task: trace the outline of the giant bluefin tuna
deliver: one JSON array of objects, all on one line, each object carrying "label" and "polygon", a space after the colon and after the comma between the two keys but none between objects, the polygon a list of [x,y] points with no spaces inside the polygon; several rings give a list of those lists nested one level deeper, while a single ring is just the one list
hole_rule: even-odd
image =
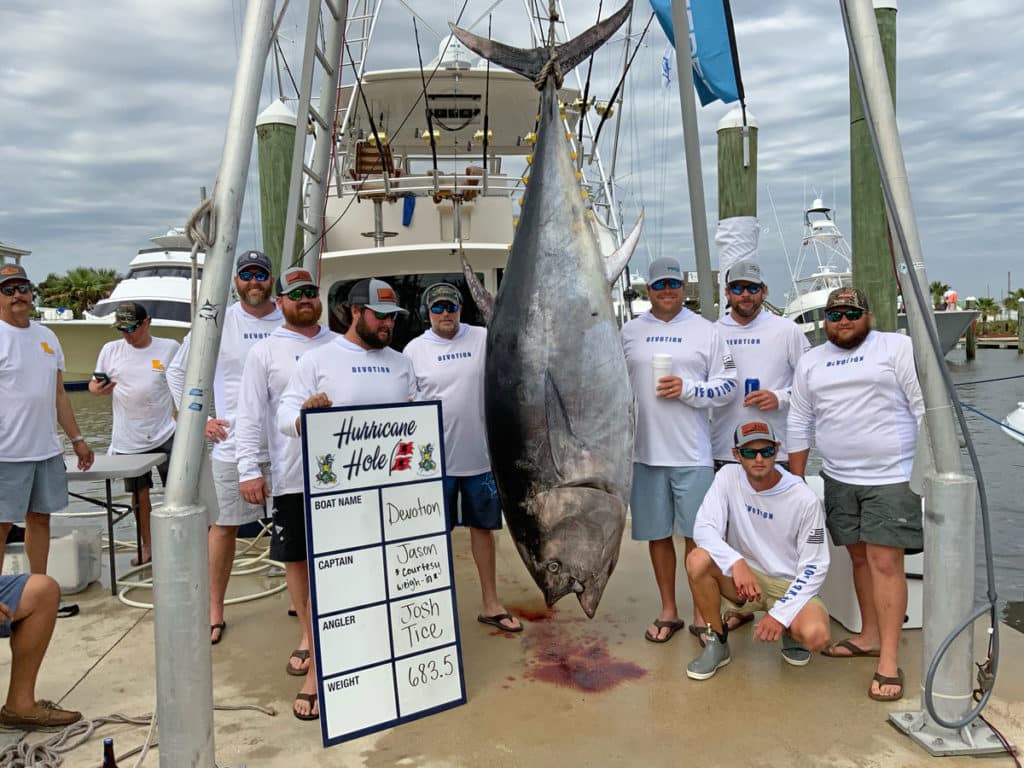
[{"label": "giant bluefin tuna", "polygon": [[610,287],[627,261],[639,235],[639,223],[621,249],[605,261],[587,215],[559,108],[557,90],[562,75],[591,54],[626,20],[632,4],[565,44],[528,50],[512,48],[453,27],[453,32],[470,50],[534,80],[541,93],[540,118],[532,167],[518,227],[489,322],[485,382],[486,427],[492,463],[505,518],[522,559],[550,605],[573,592],[588,616],[593,617],[619,554],[631,484],[635,408],[620,337],[611,302]]}]

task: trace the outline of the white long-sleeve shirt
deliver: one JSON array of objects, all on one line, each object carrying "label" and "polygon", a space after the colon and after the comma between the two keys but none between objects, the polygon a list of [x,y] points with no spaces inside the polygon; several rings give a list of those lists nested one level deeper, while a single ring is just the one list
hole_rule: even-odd
[{"label": "white long-sleeve shirt", "polygon": [[[665,323],[648,311],[625,324],[621,332],[630,380],[638,410],[634,454],[635,461],[652,466],[712,466],[711,438],[707,410],[725,405],[738,393],[735,366],[727,348],[714,325],[684,307],[677,316]],[[655,353],[672,355],[672,375],[682,378],[683,386],[681,396],[673,400],[656,397],[652,358]]]},{"label": "white long-sleeve shirt", "polygon": [[415,373],[410,359],[390,348],[366,350],[339,336],[330,343],[319,347],[301,357],[281,397],[277,418],[278,429],[286,436],[299,437],[295,422],[300,415],[302,404],[313,395],[323,391],[335,406],[343,406],[400,403],[412,400],[416,392]]},{"label": "white long-sleeve shirt", "polygon": [[825,538],[825,517],[822,503],[815,493],[800,479],[780,468],[781,479],[773,488],[759,492],[752,488],[741,465],[733,464],[722,468],[717,474],[698,511],[694,529],[694,539],[697,545],[707,551],[724,575],[731,576],[734,566],[741,558],[752,568],[766,575],[791,581],[784,597],[778,599],[768,614],[787,627],[809,600],[817,594],[825,580],[830,562],[829,548]]},{"label": "white long-sleeve shirt", "polygon": [[[753,420],[766,421],[773,426],[777,438],[782,445],[777,456],[777,461],[785,461],[787,457],[786,423],[794,370],[800,358],[811,347],[806,336],[793,321],[762,310],[755,318],[745,325],[738,323],[728,314],[715,322],[719,332],[729,349],[736,367],[738,394],[725,405],[713,412],[711,429],[712,435],[713,455],[716,460],[735,461],[732,451],[734,444],[734,431],[738,425]],[[762,411],[755,407],[744,407],[745,381],[752,378],[758,380],[760,389],[772,391],[779,400],[779,409]]]},{"label": "white long-sleeve shirt", "polygon": [[269,336],[254,345],[246,359],[239,390],[235,434],[235,444],[239,481],[261,478],[260,459],[265,444],[269,446],[273,496],[304,492],[301,441],[282,434],[276,427],[279,401],[301,356],[330,342],[338,336],[322,325],[312,338],[280,326]]},{"label": "white long-sleeve shirt", "polygon": [[923,400],[914,364],[911,338],[900,334],[871,331],[858,348],[846,350],[828,342],[814,348],[802,357],[795,372],[787,426],[790,453],[808,449],[812,432],[822,460],[822,470],[832,478],[852,485],[881,485],[901,483],[909,480],[913,461],[919,422],[924,413]]},{"label": "white long-sleeve shirt", "polygon": [[484,369],[487,333],[483,327],[460,324],[459,330],[453,339],[443,338],[430,329],[408,343],[403,352],[413,363],[416,375],[417,400],[440,400],[442,404],[446,461],[446,475],[451,476],[473,476],[488,472],[490,468],[487,439],[484,423]]},{"label": "white long-sleeve shirt", "polygon": [[[246,358],[249,352],[257,342],[271,335],[283,322],[283,316],[279,308],[262,317],[255,317],[243,309],[242,304],[238,302],[228,307],[224,313],[224,322],[214,379],[214,394],[216,417],[228,421],[227,439],[215,444],[211,454],[214,459],[232,463],[236,461],[234,439],[234,432],[238,403],[238,392]],[[167,381],[176,405],[181,408],[190,343],[190,333],[186,337],[166,373]],[[265,446],[260,461],[269,461],[269,454]]]}]

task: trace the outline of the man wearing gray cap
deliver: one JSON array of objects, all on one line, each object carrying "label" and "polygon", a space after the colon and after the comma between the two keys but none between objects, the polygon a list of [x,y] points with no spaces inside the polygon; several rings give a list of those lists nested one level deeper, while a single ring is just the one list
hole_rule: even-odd
[{"label": "man wearing gray cap", "polygon": [[[216,415],[208,420],[204,434],[214,445],[211,456],[214,483],[219,512],[209,531],[209,564],[211,644],[219,644],[226,629],[224,618],[224,599],[234,560],[238,527],[259,520],[266,514],[265,506],[249,503],[240,497],[234,433],[240,383],[247,355],[258,341],[267,337],[283,323],[283,315],[271,297],[273,286],[272,266],[267,256],[260,251],[246,250],[237,257],[234,285],[240,300],[224,310],[223,327],[214,378],[214,396]],[[167,371],[167,381],[176,403],[181,403],[191,336],[187,335]],[[269,471],[269,452],[264,442],[259,458],[261,465]]]},{"label": "man wearing gray cap", "polygon": [[0,411],[0,533],[0,563],[2,567],[4,547],[12,525],[24,523],[26,529],[25,548],[32,574],[46,574],[49,548],[50,514],[68,506],[68,491],[63,449],[57,430],[58,424],[69,439],[81,470],[87,470],[93,463],[93,452],[80,432],[63,381],[64,356],[56,335],[49,329],[31,320],[34,288],[21,265],[2,264],[0,268],[0,372],[0,396],[4,404]]},{"label": "man wearing gray cap", "polygon": [[[96,396],[111,396],[113,418],[110,447],[114,454],[163,453],[167,457],[156,468],[162,482],[166,484],[169,460],[175,429],[175,410],[171,394],[166,382],[166,372],[180,346],[176,340],[151,336],[149,314],[142,303],[125,301],[116,307],[114,327],[122,334],[122,339],[109,342],[102,347],[96,363],[94,377],[88,382],[88,390]],[[140,559],[132,559],[132,566],[148,563],[151,556],[150,521],[151,507],[150,490],[153,486],[152,470],[142,475],[124,479],[125,491],[133,494],[141,543]]]},{"label": "man wearing gray cap", "polygon": [[[827,525],[834,544],[847,547],[852,562],[854,583],[862,619],[861,633],[828,646],[822,653],[833,658],[878,657],[877,669],[868,690],[870,699],[893,702],[904,694],[903,675],[897,660],[900,635],[907,606],[907,586],[903,555],[923,550],[921,500],[909,487],[919,422],[925,411],[916,372],[911,339],[901,334],[872,331],[867,297],[859,289],[843,287],[830,292],[825,308],[825,329],[828,341],[803,355],[795,372],[788,421],[792,473],[804,476],[812,434],[821,458]],[[859,440],[853,436],[859,430],[865,434]]]},{"label": "man wearing gray cap", "polygon": [[454,285],[439,281],[423,292],[422,305],[428,312],[431,328],[405,346],[404,354],[412,360],[416,374],[417,400],[441,400],[443,415],[446,477],[444,483],[450,528],[462,524],[470,528],[471,550],[477,567],[482,593],[482,608],[477,621],[508,632],[522,631],[522,623],[507,611],[498,598],[496,587],[496,557],[493,531],[502,527],[500,502],[490,464],[484,421],[484,368],[487,333],[483,327],[461,324],[462,295]]},{"label": "man wearing gray cap", "polygon": [[686,570],[698,609],[707,619],[705,650],[687,666],[687,677],[704,681],[731,661],[728,639],[729,628],[719,614],[723,596],[735,604],[746,603],[749,610],[767,612],[754,631],[755,639],[773,643],[781,639],[783,660],[794,666],[804,666],[811,660],[809,649],[820,650],[830,639],[829,614],[817,594],[825,580],[830,561],[822,503],[802,481],[774,463],[780,446],[772,426],[765,421],[749,421],[736,426],[733,435],[735,463],[720,469],[697,514],[694,536],[697,546],[687,557]]},{"label": "man wearing gray cap", "polygon": [[[693,549],[693,527],[697,511],[714,475],[707,410],[722,407],[736,395],[736,368],[714,324],[685,308],[681,266],[674,258],[660,258],[650,264],[648,287],[651,310],[625,324],[621,332],[632,389],[638,405],[631,499],[632,537],[647,542],[662,605],[661,612],[644,634],[647,641],[664,643],[686,624],[678,615],[675,586],[677,560],[673,534],[684,536],[686,553]],[[705,619],[695,605],[694,622],[699,631]]]}]

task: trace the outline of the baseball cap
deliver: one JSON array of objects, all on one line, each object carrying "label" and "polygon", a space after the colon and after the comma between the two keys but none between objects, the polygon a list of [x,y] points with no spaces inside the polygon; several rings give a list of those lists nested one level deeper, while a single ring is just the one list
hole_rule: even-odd
[{"label": "baseball cap", "polygon": [[760,266],[755,262],[747,260],[742,260],[737,262],[727,271],[726,278],[726,284],[743,281],[749,283],[764,284],[761,273]]},{"label": "baseball cap", "polygon": [[396,293],[388,283],[373,277],[358,281],[351,289],[348,298],[348,304],[353,306],[358,305],[365,306],[373,311],[381,313],[393,313],[408,314],[407,310],[398,305]]},{"label": "baseball cap", "polygon": [[27,274],[22,266],[13,264],[0,265],[0,285],[12,280],[20,280],[29,281]]},{"label": "baseball cap", "polygon": [[654,260],[649,266],[649,275],[647,283],[649,285],[661,279],[670,279],[683,280],[683,274],[679,262],[675,259],[668,257],[665,257]]},{"label": "baseball cap", "polygon": [[760,421],[755,421],[741,424],[737,427],[734,433],[734,443],[736,448],[740,448],[752,442],[764,440],[774,443],[778,442],[773,429],[771,425],[766,422]]},{"label": "baseball cap", "polygon": [[449,283],[443,282],[439,282],[430,286],[424,291],[422,301],[424,306],[428,308],[440,301],[449,301],[458,305],[462,305],[463,301],[460,291],[454,286]]},{"label": "baseball cap", "polygon": [[135,302],[125,302],[118,305],[115,315],[115,328],[119,330],[126,330],[133,329],[143,321],[149,317],[147,310],[142,304]]},{"label": "baseball cap", "polygon": [[263,252],[256,250],[248,250],[239,254],[236,261],[236,273],[247,267],[258,267],[272,275],[272,266],[270,260]]},{"label": "baseball cap", "polygon": [[318,289],[318,285],[312,274],[306,269],[299,267],[294,267],[288,269],[281,273],[276,282],[276,294],[281,295],[285,294],[295,289],[310,286]]},{"label": "baseball cap", "polygon": [[866,296],[860,289],[852,287],[842,287],[833,290],[829,295],[825,307],[826,312],[836,307],[849,307],[869,311],[868,301]]}]

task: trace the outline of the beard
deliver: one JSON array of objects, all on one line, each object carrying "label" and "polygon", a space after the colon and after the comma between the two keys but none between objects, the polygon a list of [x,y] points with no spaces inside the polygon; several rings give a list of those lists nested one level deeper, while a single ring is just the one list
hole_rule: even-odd
[{"label": "beard", "polygon": [[844,339],[840,339],[837,330],[826,322],[826,335],[829,341],[835,345],[843,349],[854,349],[862,343],[871,330],[870,323],[865,323],[862,328],[858,329],[850,336]]},{"label": "beard", "polygon": [[317,324],[322,310],[321,302],[318,300],[311,303],[298,305],[282,303],[281,309],[287,323],[298,328],[307,328]]},{"label": "beard", "polygon": [[246,285],[246,287],[238,291],[240,300],[247,305],[251,307],[257,307],[263,305],[269,300],[272,288],[272,281],[268,280],[262,283],[258,283],[254,285]]},{"label": "beard", "polygon": [[387,347],[391,340],[392,334],[392,329],[387,326],[380,326],[376,332],[370,330],[361,312],[355,324],[355,329],[358,336],[369,348],[376,349],[381,349]]}]

